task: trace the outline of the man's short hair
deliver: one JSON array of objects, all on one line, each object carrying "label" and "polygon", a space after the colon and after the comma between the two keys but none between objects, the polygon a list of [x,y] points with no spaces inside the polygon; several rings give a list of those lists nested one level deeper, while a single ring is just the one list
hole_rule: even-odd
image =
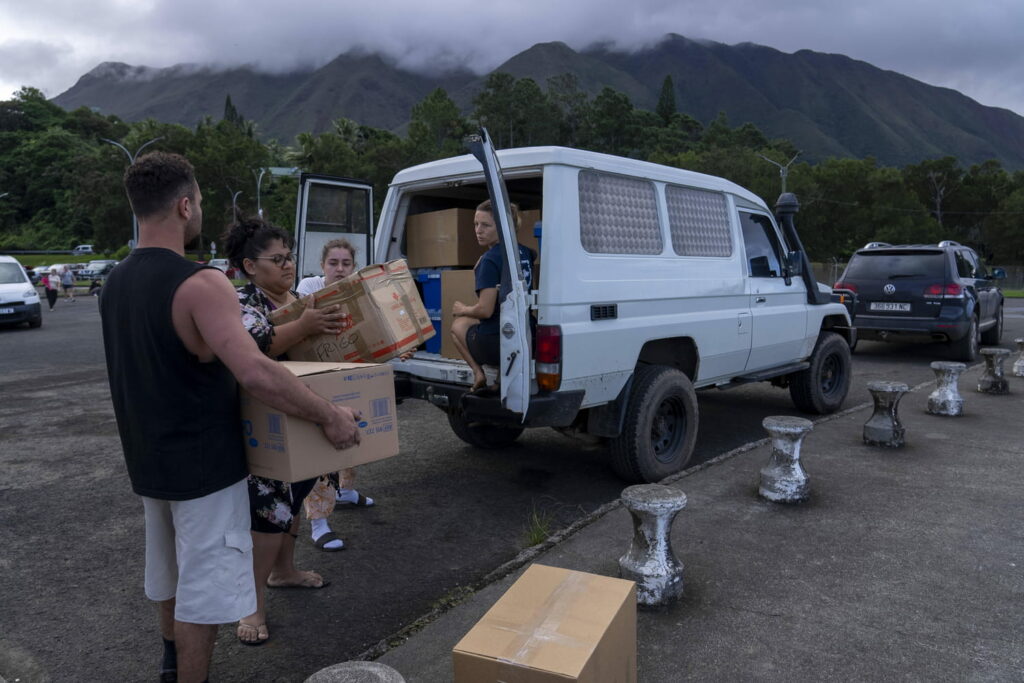
[{"label": "man's short hair", "polygon": [[151,152],[140,157],[128,168],[124,175],[124,185],[132,208],[136,216],[141,219],[159,215],[168,211],[179,198],[186,197],[194,201],[196,184],[193,166],[182,156],[177,154],[161,152]]}]

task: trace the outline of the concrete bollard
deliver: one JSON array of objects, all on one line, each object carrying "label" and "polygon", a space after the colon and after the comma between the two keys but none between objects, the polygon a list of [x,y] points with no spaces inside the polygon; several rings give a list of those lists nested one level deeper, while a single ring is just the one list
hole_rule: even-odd
[{"label": "concrete bollard", "polygon": [[1018,346],[1019,356],[1012,366],[1012,375],[1018,377],[1024,377],[1024,338],[1018,338],[1013,341]]},{"label": "concrete bollard", "polygon": [[369,661],[350,661],[333,665],[320,670],[308,677],[304,683],[405,683],[405,679],[396,670],[381,663]]},{"label": "concrete bollard", "polygon": [[621,499],[633,518],[634,533],[630,548],[619,560],[621,578],[637,582],[637,604],[648,606],[665,606],[677,600],[683,593],[683,564],[672,551],[670,534],[673,521],[679,511],[686,507],[687,497],[683,492],[671,487],[655,484],[630,486],[623,490]]},{"label": "concrete bollard", "polygon": [[764,419],[762,424],[771,437],[772,450],[768,464],[760,472],[759,495],[768,500],[780,503],[793,503],[805,501],[810,494],[809,478],[800,463],[800,451],[803,438],[812,430],[813,424],[807,419],[790,416],[769,416]]},{"label": "concrete bollard", "polygon": [[936,388],[929,396],[927,403],[927,412],[934,415],[945,416],[961,416],[963,412],[963,401],[958,389],[958,380],[960,375],[966,368],[965,364],[957,362],[936,361],[929,364],[936,375]]},{"label": "concrete bollard", "polygon": [[1009,385],[1004,373],[1004,359],[1010,355],[1010,350],[998,347],[990,347],[979,350],[985,360],[985,369],[979,378],[977,388],[978,392],[996,395],[1009,394]]},{"label": "concrete bollard", "polygon": [[884,381],[873,381],[868,383],[867,387],[872,397],[874,405],[874,412],[864,425],[863,430],[863,439],[865,444],[890,448],[902,448],[905,444],[905,430],[898,417],[898,404],[903,395],[910,390],[908,385],[900,382]]}]

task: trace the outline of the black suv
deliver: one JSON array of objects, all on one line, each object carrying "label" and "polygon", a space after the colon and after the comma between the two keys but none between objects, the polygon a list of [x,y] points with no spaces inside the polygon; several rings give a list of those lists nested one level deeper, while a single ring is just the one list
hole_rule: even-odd
[{"label": "black suv", "polygon": [[855,291],[855,324],[859,340],[941,341],[948,343],[952,356],[958,360],[970,362],[976,359],[981,344],[998,345],[1003,331],[1003,294],[994,281],[1005,277],[1005,272],[997,267],[988,272],[978,255],[970,248],[951,241],[944,241],[936,245],[896,245],[873,241],[853,254],[835,289]]}]

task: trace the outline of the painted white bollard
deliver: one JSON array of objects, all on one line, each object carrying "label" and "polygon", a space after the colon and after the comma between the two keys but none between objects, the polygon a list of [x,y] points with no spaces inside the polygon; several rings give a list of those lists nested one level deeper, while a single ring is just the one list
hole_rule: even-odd
[{"label": "painted white bollard", "polygon": [[797,503],[808,499],[810,491],[809,479],[800,462],[802,441],[814,426],[810,420],[792,416],[769,416],[764,419],[762,424],[771,437],[772,449],[768,464],[760,472],[759,495],[768,500],[780,503]]},{"label": "painted white bollard", "polygon": [[960,374],[966,369],[966,365],[958,362],[936,361],[929,364],[936,375],[936,389],[929,395],[927,403],[927,412],[934,415],[945,416],[961,416],[963,412],[963,400],[958,389],[958,382]]},{"label": "painted white bollard", "polygon": [[977,390],[982,393],[997,395],[1009,394],[1009,385],[1004,373],[1004,360],[1011,354],[1010,350],[998,347],[989,347],[979,350],[985,361],[985,368],[978,381]]},{"label": "painted white bollard", "polygon": [[1012,366],[1012,375],[1018,377],[1024,377],[1024,338],[1018,338],[1013,341],[1018,347],[1019,356]]},{"label": "painted white bollard", "polygon": [[365,661],[350,661],[329,666],[318,671],[307,678],[304,683],[405,683],[405,679],[394,669],[379,662]]},{"label": "painted white bollard", "polygon": [[874,405],[874,412],[864,425],[863,430],[863,439],[865,444],[890,448],[902,448],[905,444],[905,429],[899,419],[898,412],[898,404],[903,395],[910,390],[908,385],[900,382],[884,381],[873,381],[868,383],[867,387],[872,397]]},{"label": "painted white bollard", "polygon": [[648,606],[665,606],[675,601],[684,593],[684,565],[674,554],[671,544],[671,527],[676,514],[686,506],[687,498],[683,492],[672,487],[656,484],[630,486],[623,490],[621,499],[633,518],[634,533],[630,548],[619,560],[620,577],[637,582],[637,604]]}]

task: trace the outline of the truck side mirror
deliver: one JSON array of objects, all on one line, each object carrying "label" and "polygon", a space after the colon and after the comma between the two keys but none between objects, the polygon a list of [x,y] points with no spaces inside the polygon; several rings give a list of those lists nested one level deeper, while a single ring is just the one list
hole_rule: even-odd
[{"label": "truck side mirror", "polygon": [[797,277],[802,275],[803,271],[803,263],[802,252],[798,251],[791,251],[787,253],[786,266],[789,277]]}]

